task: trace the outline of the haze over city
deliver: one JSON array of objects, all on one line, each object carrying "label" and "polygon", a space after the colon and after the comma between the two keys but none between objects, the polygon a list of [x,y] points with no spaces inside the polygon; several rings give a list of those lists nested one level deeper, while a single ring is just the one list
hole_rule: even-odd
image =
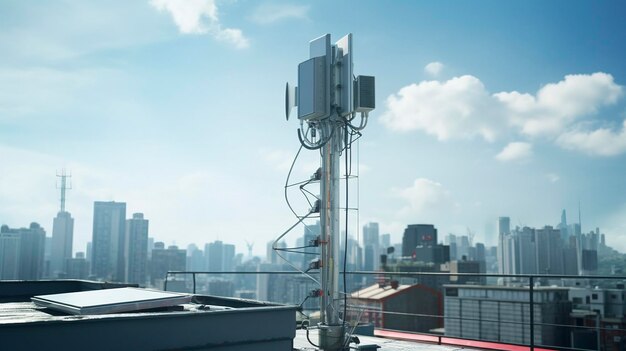
[{"label": "haze over city", "polygon": [[[569,222],[577,222],[580,203],[583,233],[600,227],[608,245],[626,252],[626,95],[625,5],[615,2],[587,2],[461,3],[451,12],[446,2],[314,2],[193,1],[154,0],[142,2],[113,1],[100,4],[52,1],[34,6],[19,1],[0,3],[0,222],[16,228],[38,221],[49,233],[59,205],[56,172],[63,168],[73,173],[66,206],[75,218],[74,251],[83,251],[92,237],[93,201],[127,202],[127,213],[142,212],[150,222],[150,236],[182,247],[221,239],[244,249],[246,240],[256,242],[255,253],[264,253],[266,244],[294,222],[282,196],[285,178],[299,145],[295,121],[284,120],[284,84],[296,81],[296,63],[308,57],[308,40],[330,32],[336,37],[352,31],[355,35],[356,71],[377,76],[377,107],[359,145],[359,221],[352,231],[373,220],[398,243],[408,223],[434,223],[442,234],[466,235],[469,226],[478,240],[495,246],[497,217],[511,216],[511,226],[557,225],[562,209],[567,209]],[[304,151],[291,176],[295,180],[307,179],[318,167],[318,153]],[[294,194],[294,203],[304,210],[308,205]]]}]

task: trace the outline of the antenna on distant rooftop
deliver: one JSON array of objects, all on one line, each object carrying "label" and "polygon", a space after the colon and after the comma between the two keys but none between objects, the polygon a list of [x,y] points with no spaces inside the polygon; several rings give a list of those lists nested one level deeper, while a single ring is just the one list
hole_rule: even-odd
[{"label": "antenna on distant rooftop", "polygon": [[61,183],[59,187],[57,184],[57,188],[61,189],[60,202],[60,212],[65,212],[66,192],[66,190],[72,189],[71,183],[68,183],[68,178],[71,178],[71,173],[67,174],[65,169],[64,168],[59,172],[57,172],[56,176],[60,178],[61,178]]},{"label": "antenna on distant rooftop", "polygon": [[[298,224],[313,213],[320,213],[321,236],[318,241],[321,248],[321,299],[319,333],[319,347],[323,350],[343,350],[348,348],[349,338],[346,320],[345,292],[339,292],[340,233],[340,158],[343,151],[349,151],[354,136],[360,137],[360,132],[367,125],[368,113],[375,108],[375,78],[371,76],[353,76],[353,63],[352,34],[347,35],[332,45],[330,33],[310,41],[310,58],[298,64],[298,87],[286,86],[285,109],[287,121],[293,107],[297,106],[299,123],[298,138],[303,148],[311,150],[321,149],[321,174],[315,177],[320,183],[320,198],[308,215],[299,217]],[[360,112],[360,122],[358,126],[351,124]],[[345,305],[341,309],[342,299]]]}]

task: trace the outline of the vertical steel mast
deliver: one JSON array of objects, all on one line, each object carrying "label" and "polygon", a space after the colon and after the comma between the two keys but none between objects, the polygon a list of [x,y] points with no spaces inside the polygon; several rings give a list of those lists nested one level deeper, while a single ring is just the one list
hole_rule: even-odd
[{"label": "vertical steel mast", "polygon": [[322,204],[321,209],[322,241],[321,258],[322,264],[321,281],[322,287],[319,341],[319,346],[324,350],[343,350],[345,330],[342,320],[339,315],[341,296],[339,289],[340,225],[339,216],[340,186],[339,182],[340,172],[340,156],[343,146],[342,127],[333,123],[331,116],[332,136],[322,149],[322,167],[321,192]]},{"label": "vertical steel mast", "polygon": [[[349,128],[351,133],[358,133],[366,126],[368,113],[375,108],[374,77],[364,76],[354,77],[352,63],[352,35],[348,34],[331,46],[329,33],[310,42],[310,58],[298,65],[298,85],[296,89],[287,84],[286,91],[285,112],[288,119],[292,107],[298,106],[298,118],[302,124],[297,134],[303,147],[310,150],[321,150],[320,205],[320,217],[321,233],[319,242],[321,247],[321,299],[319,331],[319,348],[327,351],[346,350],[348,346],[343,301],[345,297],[339,290],[340,234],[340,160],[342,152],[349,149],[345,136]],[[357,113],[361,113],[361,123],[358,127],[351,124]],[[300,223],[307,216],[299,218]]]}]

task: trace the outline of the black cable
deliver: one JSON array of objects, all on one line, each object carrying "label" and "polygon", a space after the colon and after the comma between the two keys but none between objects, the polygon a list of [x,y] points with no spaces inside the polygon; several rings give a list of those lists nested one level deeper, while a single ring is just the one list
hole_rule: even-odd
[{"label": "black cable", "polygon": [[289,181],[292,172],[296,162],[303,147],[302,145],[301,145],[294,158],[291,165],[285,182],[284,193],[285,200],[289,208],[294,215],[298,218],[300,217],[295,211],[292,207],[289,201],[287,193]]},{"label": "black cable", "polygon": [[301,249],[315,247],[319,247],[315,245],[304,245],[306,246],[293,247],[289,247],[279,248],[282,249],[288,250]]},{"label": "black cable", "polygon": [[302,273],[316,283],[321,285],[319,281],[310,275],[304,272],[294,265],[292,263],[279,253],[279,251],[284,251],[277,247],[277,243],[288,233],[295,227],[300,224],[304,220],[314,214],[315,209],[311,209],[306,216],[299,217],[298,221],[289,228],[278,237],[273,243],[272,248],[281,259],[283,260],[294,269]]},{"label": "black cable", "polygon": [[309,255],[319,255],[319,253],[303,251],[292,250],[279,248],[274,249],[277,251],[282,251],[286,252],[302,254]]},{"label": "black cable", "polygon": [[308,326],[306,329],[305,327],[306,333],[306,337],[309,343],[314,346],[314,347],[319,348],[319,346],[312,342],[309,337],[309,331]]}]

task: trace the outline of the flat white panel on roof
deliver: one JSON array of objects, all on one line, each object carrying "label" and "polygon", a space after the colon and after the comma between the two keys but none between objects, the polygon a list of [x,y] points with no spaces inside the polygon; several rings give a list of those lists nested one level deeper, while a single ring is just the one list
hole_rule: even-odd
[{"label": "flat white panel on roof", "polygon": [[36,305],[77,315],[100,314],[105,314],[126,312],[173,306],[191,301],[191,295],[178,293],[167,292],[155,290],[128,287],[126,288],[107,289],[35,296],[31,299]]}]

